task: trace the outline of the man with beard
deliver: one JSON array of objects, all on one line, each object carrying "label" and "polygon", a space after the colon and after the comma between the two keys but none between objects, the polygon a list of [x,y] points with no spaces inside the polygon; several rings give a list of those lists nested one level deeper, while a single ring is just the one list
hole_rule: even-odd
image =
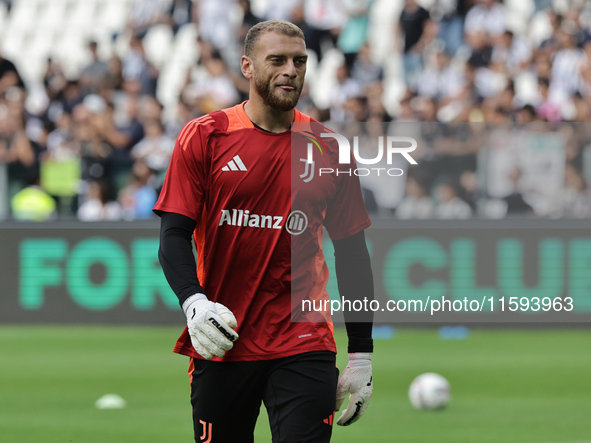
[{"label": "man with beard", "polygon": [[[335,413],[350,393],[348,406],[336,423],[347,426],[360,419],[372,394],[372,315],[345,316],[349,345],[349,363],[339,379],[335,363],[336,348],[332,323],[316,312],[302,314],[305,321],[292,321],[292,292],[295,285],[306,290],[305,298],[330,300],[326,291],[328,273],[322,250],[321,231],[324,225],[334,243],[337,277],[341,296],[350,300],[373,299],[372,273],[363,230],[371,224],[363,205],[358,177],[328,175],[314,185],[297,179],[295,198],[291,173],[291,124],[321,125],[295,109],[304,83],[307,55],[302,30],[287,21],[272,20],[254,25],[247,34],[241,65],[244,76],[250,80],[249,100],[231,108],[217,111],[189,122],[180,132],[155,212],[162,218],[159,257],[162,268],[187,317],[187,325],[176,345],[175,352],[189,356],[195,442],[254,442],[253,434],[262,401],[268,412],[274,442],[329,442]],[[305,272],[297,274],[292,248],[297,244],[308,259],[302,267]],[[318,163],[338,158],[337,146],[328,143]],[[197,250],[197,266],[192,251],[192,237]]]}]

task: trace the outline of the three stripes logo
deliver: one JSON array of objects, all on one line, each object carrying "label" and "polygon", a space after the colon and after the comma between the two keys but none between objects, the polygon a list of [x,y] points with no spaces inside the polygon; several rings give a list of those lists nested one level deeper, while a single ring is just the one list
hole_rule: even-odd
[{"label": "three stripes logo", "polygon": [[327,424],[332,427],[333,425],[335,414],[335,412],[333,412],[329,417],[323,420],[324,423]]},{"label": "three stripes logo", "polygon": [[237,155],[232,158],[233,159],[228,162],[227,165],[222,168],[222,171],[247,171],[246,167],[239,156]]}]

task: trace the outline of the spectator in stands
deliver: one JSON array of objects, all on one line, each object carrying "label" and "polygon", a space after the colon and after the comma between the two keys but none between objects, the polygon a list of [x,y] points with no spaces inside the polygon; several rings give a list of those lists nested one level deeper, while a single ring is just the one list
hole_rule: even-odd
[{"label": "spectator in stands", "polygon": [[405,0],[403,9],[399,19],[398,28],[401,32],[397,32],[397,38],[401,35],[404,40],[404,44],[402,54],[402,64],[404,71],[404,80],[408,88],[412,90],[416,90],[418,76],[423,68],[423,52],[429,43],[431,43],[437,34],[437,27],[431,19],[428,11],[417,4],[416,0]]},{"label": "spectator in stands", "polygon": [[582,49],[578,48],[575,33],[575,29],[570,24],[564,23],[557,34],[557,37],[560,48],[553,58],[549,91],[549,101],[556,104],[563,105],[573,93],[580,91],[583,85],[581,75],[581,68],[584,64],[585,54]]},{"label": "spectator in stands", "polygon": [[366,44],[369,30],[369,16],[373,0],[349,0],[344,2],[343,6],[346,10],[347,17],[342,30],[340,31],[337,43],[338,47],[344,55],[347,65],[352,66],[362,46]]},{"label": "spectator in stands", "polygon": [[63,111],[71,114],[76,106],[81,103],[84,97],[79,87],[78,80],[68,80],[59,99],[60,100]]},{"label": "spectator in stands", "polygon": [[504,6],[497,0],[477,0],[475,5],[468,11],[465,21],[465,40],[471,47],[477,49],[486,46],[492,46],[498,43],[498,40],[502,35],[506,29],[506,12]]},{"label": "spectator in stands", "polygon": [[584,97],[578,92],[571,97],[574,106],[574,110],[575,114],[573,120],[577,122],[587,122],[591,121],[591,106],[588,99]]},{"label": "spectator in stands", "polygon": [[[72,115],[66,112],[62,112],[60,116],[56,122],[56,126],[54,130],[50,132],[47,138],[47,153],[50,158],[58,160],[72,157],[76,157],[79,155],[79,151],[73,140]],[[88,119],[88,113],[85,107],[77,107],[77,114],[78,122],[82,124],[82,120]]]},{"label": "spectator in stands", "polygon": [[[73,138],[73,142],[81,158],[81,178],[86,183],[92,181],[101,180],[110,182],[112,179],[112,161],[113,147],[104,141],[101,134],[103,114],[106,109],[106,105],[102,98],[95,104],[91,104],[85,98],[85,103],[75,108],[73,116],[72,134]],[[89,97],[94,98],[94,96],[86,96]]]},{"label": "spectator in stands", "polygon": [[131,155],[133,159],[140,159],[144,161],[148,167],[163,179],[168,166],[175,143],[175,141],[166,135],[161,120],[151,119],[144,123],[145,134],[144,138],[133,147],[131,151]]},{"label": "spectator in stands", "polygon": [[435,206],[433,201],[429,195],[425,186],[415,176],[408,174],[405,187],[405,196],[396,208],[395,214],[398,219],[428,219],[433,217],[435,212]]},{"label": "spectator in stands", "polygon": [[383,103],[381,98],[382,94],[380,90],[380,92],[376,94],[368,94],[367,99],[367,122],[377,122],[388,123],[392,121],[392,117],[386,109]]},{"label": "spectator in stands", "polygon": [[563,16],[554,10],[551,9],[546,11],[552,30],[549,37],[541,42],[540,46],[537,52],[546,56],[549,57],[555,53],[561,47],[557,38],[557,34],[562,25],[563,20]]},{"label": "spectator in stands", "polygon": [[561,111],[559,104],[554,103],[549,100],[549,86],[550,84],[548,79],[543,77],[538,79],[538,94],[536,110],[537,114],[547,121],[554,122],[561,121],[562,118]]},{"label": "spectator in stands", "polygon": [[478,176],[476,172],[471,170],[466,170],[460,174],[460,198],[468,203],[473,212],[477,212],[479,201],[484,197],[484,193],[480,186]]},{"label": "spectator in stands", "polygon": [[158,76],[159,74],[155,66],[149,62],[146,58],[142,40],[137,35],[133,35],[130,39],[130,48],[126,55],[122,61],[122,75],[128,90],[136,91],[141,95],[145,94],[154,95],[156,94]]},{"label": "spectator in stands", "polygon": [[435,195],[438,202],[435,211],[435,216],[440,219],[466,219],[472,217],[472,211],[469,205],[464,201],[458,197],[458,192],[456,184],[450,179],[444,179],[435,187]]},{"label": "spectator in stands", "polygon": [[162,104],[157,100],[155,96],[148,95],[144,95],[139,98],[138,103],[138,118],[142,125],[145,125],[145,122],[149,120],[157,120],[162,122],[164,119],[163,114],[164,108]]},{"label": "spectator in stands", "polygon": [[[242,10],[243,14],[242,23],[238,30],[238,40],[242,46],[245,40],[246,35],[249,29],[253,26],[263,20],[257,16],[252,12],[250,0],[239,0],[239,5]],[[280,4],[290,3],[288,2],[280,2]]]},{"label": "spectator in stands", "polygon": [[361,46],[355,58],[351,68],[351,78],[357,82],[366,94],[368,92],[366,88],[379,84],[381,88],[381,83],[383,80],[383,68],[372,60],[372,55],[370,45],[367,43]]},{"label": "spectator in stands", "polygon": [[123,64],[121,60],[118,56],[112,56],[108,62],[109,71],[106,77],[106,82],[105,89],[110,91],[117,92],[122,91],[123,87],[124,80],[123,75]]},{"label": "spectator in stands", "polygon": [[350,68],[343,62],[338,68],[336,73],[337,79],[337,83],[330,96],[330,119],[337,121],[344,121],[345,117],[345,111],[344,106],[347,101],[352,98],[358,97],[362,95],[361,87],[350,75]]},{"label": "spectator in stands", "polygon": [[231,11],[234,11],[238,4],[238,0],[199,0],[196,5],[197,22],[200,38],[205,41],[211,43],[225,58],[226,52],[231,53],[236,45],[236,41],[232,39],[236,34],[235,23],[232,22],[232,16]]},{"label": "spectator in stands", "polygon": [[183,93],[184,99],[189,101],[191,105],[198,109],[200,113],[205,114],[221,109],[226,108],[239,101],[239,97],[226,63],[215,49],[211,54],[204,54],[200,57],[201,75],[194,81],[187,85]]},{"label": "spectator in stands", "polygon": [[[56,62],[51,57],[47,59],[46,70],[43,77],[43,83],[48,101],[52,104],[56,104],[62,96],[65,88],[68,83],[68,81],[64,73],[60,64]],[[54,112],[58,111],[61,112],[63,107],[60,103],[59,109],[54,107]],[[51,120],[55,121],[55,117]]]},{"label": "spectator in stands", "polygon": [[194,17],[193,8],[193,1],[189,0],[172,0],[167,12],[167,23],[170,25],[174,35],[178,33],[179,29],[186,24],[192,23]]},{"label": "spectator in stands", "polygon": [[471,0],[450,0],[448,1],[440,1],[436,2],[435,7],[437,8],[436,13],[440,16],[439,25],[439,33],[438,37],[444,42],[444,51],[453,56],[464,43],[464,21],[470,5]]},{"label": "spectator in stands", "polygon": [[344,116],[343,120],[346,122],[363,122],[367,121],[368,113],[368,101],[366,96],[362,95],[349,98],[343,105]]},{"label": "spectator in stands", "polygon": [[0,112],[0,163],[8,164],[8,176],[10,183],[12,193],[16,192],[33,182],[35,178],[39,176],[39,164],[33,146],[27,136],[25,128],[25,119],[23,115],[16,112],[12,109],[4,107]]},{"label": "spectator in stands", "polygon": [[84,202],[79,208],[77,212],[77,218],[82,221],[115,221],[121,219],[122,212],[121,207],[112,197],[112,190],[107,181],[101,180],[97,181],[93,181],[88,184],[88,191]]},{"label": "spectator in stands", "polygon": [[127,29],[130,34],[140,39],[144,37],[152,25],[164,22],[164,17],[163,12],[164,4],[162,0],[133,0],[128,18]]},{"label": "spectator in stands", "polygon": [[519,167],[515,167],[508,172],[508,177],[512,185],[512,191],[502,199],[507,203],[507,215],[514,215],[533,214],[533,208],[525,201],[522,189],[522,172]]},{"label": "spectator in stands", "polygon": [[580,6],[575,6],[571,3],[568,8],[565,12],[563,16],[564,21],[572,26],[574,32],[576,43],[578,48],[583,48],[585,44],[591,40],[591,34],[590,30],[585,28],[581,22],[580,17],[583,12]]},{"label": "spectator in stands", "polygon": [[174,140],[176,140],[176,138],[183,126],[189,121],[195,117],[193,107],[186,101],[181,94],[177,103],[173,116],[169,118],[165,125],[166,129],[166,134]]},{"label": "spectator in stands", "polygon": [[531,104],[527,104],[517,111],[515,119],[517,123],[529,123],[539,121],[539,117],[536,112],[535,108]]},{"label": "spectator in stands", "polygon": [[152,182],[154,178],[154,174],[143,160],[139,159],[134,163],[131,179],[131,183],[120,191],[118,200],[122,208],[122,217],[127,220],[153,218],[154,216],[152,209],[157,199],[157,195]]},{"label": "spectator in stands", "polygon": [[397,30],[395,37],[396,41],[402,36],[403,42],[402,58],[404,73],[404,79],[407,87],[414,90],[416,88],[418,76],[423,68],[423,60],[422,53],[426,46],[434,36],[430,16],[428,11],[417,4],[416,0],[405,0],[404,7],[399,18]]},{"label": "spectator in stands", "polygon": [[563,216],[575,218],[587,218],[591,217],[591,196],[583,175],[573,166],[567,163],[565,171],[565,176],[564,203]]},{"label": "spectator in stands", "polygon": [[581,93],[586,97],[591,97],[591,40],[583,45],[583,50],[585,54],[581,67],[580,73],[583,83],[581,89]]},{"label": "spectator in stands", "polygon": [[312,50],[317,56],[319,63],[323,58],[325,45],[335,46],[337,42],[339,35],[347,19],[345,8],[340,0],[303,0],[305,21],[309,27],[309,33],[306,37],[306,45],[308,50]]},{"label": "spectator in stands", "polygon": [[16,86],[20,88],[25,89],[25,85],[14,63],[7,59],[3,57],[2,52],[0,47],[0,95],[4,94],[10,87]]},{"label": "spectator in stands", "polygon": [[101,60],[98,54],[98,45],[96,41],[89,41],[88,48],[91,54],[91,61],[87,66],[82,69],[79,80],[80,86],[84,94],[95,93],[99,93],[104,86],[105,80],[109,71],[109,66],[105,61]]},{"label": "spectator in stands", "polygon": [[494,46],[491,57],[496,69],[503,72],[509,76],[515,76],[528,67],[530,63],[532,55],[532,50],[528,39],[524,36],[516,35],[512,32],[507,30],[499,37],[497,45]]},{"label": "spectator in stands", "polygon": [[533,63],[529,69],[536,75],[538,79],[546,79],[549,83],[550,76],[551,78],[552,66],[550,56],[544,53],[538,51],[534,58]]},{"label": "spectator in stands", "polygon": [[450,99],[458,96],[462,89],[464,81],[460,72],[450,66],[450,55],[443,51],[436,52],[435,62],[421,73],[418,82],[417,91],[419,95],[433,99],[438,100]]},{"label": "spectator in stands", "polygon": [[114,103],[107,103],[105,111],[98,114],[102,117],[98,125],[101,135],[105,141],[118,151],[125,152],[129,150],[144,137],[144,129],[138,117],[138,99],[135,95],[128,94],[123,98],[116,116],[116,109]]},{"label": "spectator in stands", "polygon": [[111,172],[113,182],[116,190],[121,189],[127,181],[133,164],[130,154],[130,149],[144,137],[144,128],[138,118],[138,111],[137,107],[138,99],[129,93],[123,99],[117,112],[114,103],[107,103],[104,112],[97,112],[93,120],[98,133],[102,140],[112,148],[110,156]]}]

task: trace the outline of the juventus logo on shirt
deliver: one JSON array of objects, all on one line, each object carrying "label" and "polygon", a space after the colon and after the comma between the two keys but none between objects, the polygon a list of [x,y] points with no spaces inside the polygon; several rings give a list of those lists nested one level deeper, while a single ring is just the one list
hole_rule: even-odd
[{"label": "juventus logo on shirt", "polygon": [[246,167],[239,156],[237,155],[233,157],[233,160],[230,160],[227,164],[227,166],[222,167],[222,171],[247,171]]}]

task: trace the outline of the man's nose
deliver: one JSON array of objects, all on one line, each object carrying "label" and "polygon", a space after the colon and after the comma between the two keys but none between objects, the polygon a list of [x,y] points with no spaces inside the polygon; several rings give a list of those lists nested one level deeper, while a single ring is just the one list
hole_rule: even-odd
[{"label": "man's nose", "polygon": [[297,72],[294,61],[289,59],[285,65],[285,69],[283,74],[292,78],[297,76]]}]

